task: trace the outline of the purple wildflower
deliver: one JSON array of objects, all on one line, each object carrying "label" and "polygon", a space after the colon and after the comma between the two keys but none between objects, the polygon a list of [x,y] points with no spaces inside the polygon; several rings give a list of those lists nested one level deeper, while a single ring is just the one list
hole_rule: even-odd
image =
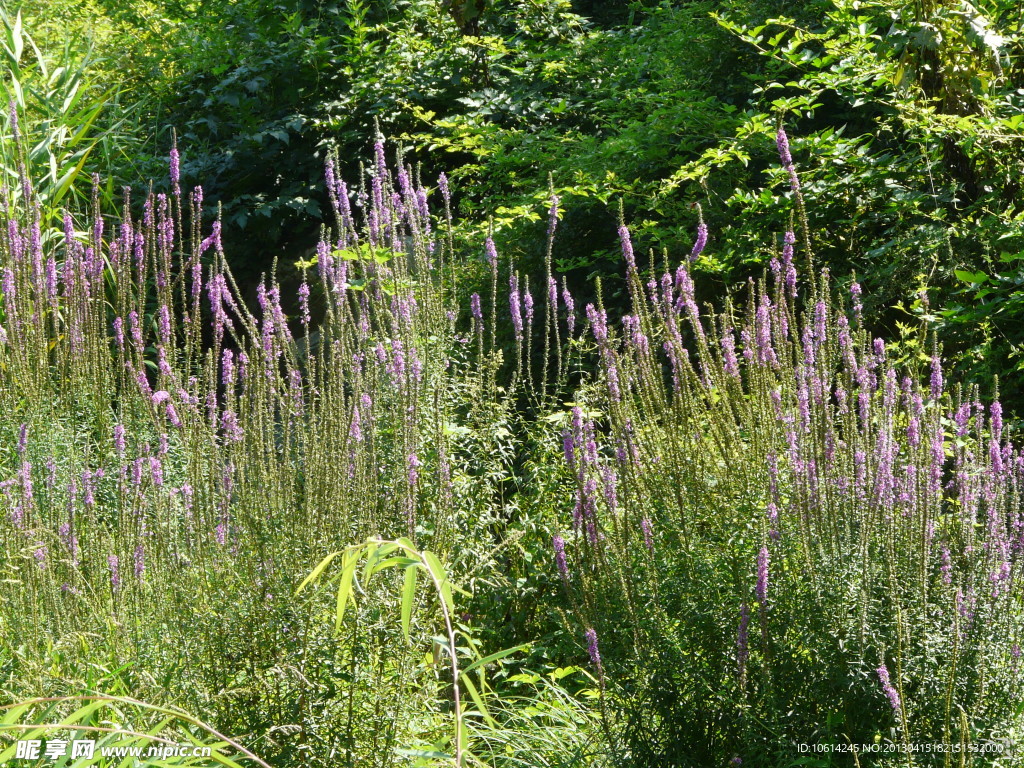
[{"label": "purple wildflower", "polygon": [[592,628],[587,628],[585,635],[588,645],[588,652],[591,662],[600,670],[602,665],[598,645],[598,640],[596,631]]},{"label": "purple wildflower", "polygon": [[778,150],[783,168],[787,171],[790,181],[792,192],[797,195],[800,190],[800,185],[791,154],[788,137],[783,127],[780,125],[777,134],[776,141]]},{"label": "purple wildflower", "polygon": [[231,442],[239,442],[243,439],[244,433],[233,410],[228,409],[223,412],[221,416],[221,426],[226,441]]},{"label": "purple wildflower", "polygon": [[883,691],[888,698],[894,711],[899,711],[900,705],[900,700],[899,695],[895,688],[891,685],[889,673],[885,664],[883,664],[875,670],[881,682]]},{"label": "purple wildflower", "polygon": [[58,531],[61,538],[67,548],[71,558],[73,566],[78,564],[78,542],[73,530],[72,526],[69,522],[65,522],[59,527]]},{"label": "purple wildflower", "polygon": [[523,322],[518,278],[516,274],[510,275],[510,292],[509,296],[510,312],[513,326],[515,333],[517,339],[521,339],[523,331]]},{"label": "purple wildflower", "polygon": [[417,484],[419,476],[418,468],[422,466],[422,463],[415,453],[410,453],[408,457],[408,482],[410,486],[414,486]]},{"label": "purple wildflower", "polygon": [[938,400],[941,396],[943,389],[943,376],[942,372],[941,361],[938,355],[933,355],[931,363],[930,387],[932,400]]},{"label": "purple wildflower", "polygon": [[110,574],[110,581],[113,592],[118,593],[121,583],[119,568],[119,560],[118,556],[113,554],[108,556],[108,567]]},{"label": "purple wildflower", "polygon": [[574,300],[572,295],[569,290],[567,285],[563,282],[562,298],[566,308],[567,316],[567,325],[569,336],[573,335],[575,323],[575,315]]},{"label": "purple wildflower", "polygon": [[723,353],[723,367],[726,374],[734,378],[739,379],[740,375],[735,349],[735,336],[733,331],[729,330],[720,341]]},{"label": "purple wildflower", "polygon": [[556,564],[563,582],[568,583],[569,575],[566,558],[565,549],[565,544],[564,540],[560,534],[555,534],[552,541],[553,549],[555,554]]},{"label": "purple wildflower", "polygon": [[145,570],[145,552],[143,544],[140,541],[137,545],[134,551],[134,574],[136,579],[142,580]]},{"label": "purple wildflower", "polygon": [[759,553],[757,561],[758,569],[755,593],[760,604],[762,610],[767,610],[767,596],[769,577],[770,554],[767,546],[762,546]]},{"label": "purple wildflower", "polygon": [[696,261],[706,246],[708,238],[708,228],[702,218],[698,224],[697,233],[697,237],[689,257],[690,262]]},{"label": "purple wildflower", "polygon": [[175,142],[170,152],[170,177],[172,184],[173,191],[176,196],[180,196],[181,192],[180,187],[180,156]]},{"label": "purple wildflower", "polygon": [[560,199],[555,194],[550,199],[549,218],[549,222],[547,234],[549,242],[553,238],[556,230],[558,219],[558,206]]},{"label": "purple wildflower", "polygon": [[301,322],[305,325],[310,324],[311,317],[309,305],[310,289],[308,283],[303,282],[298,289],[298,293],[300,304]]},{"label": "purple wildflower", "polygon": [[745,602],[741,604],[740,613],[740,619],[738,627],[736,644],[737,650],[737,660],[739,676],[741,680],[745,678],[746,665],[749,652],[748,640],[749,622],[750,619],[749,610]]},{"label": "purple wildflower", "polygon": [[634,253],[630,235],[628,228],[623,224],[618,229],[622,252],[628,268],[631,271],[635,271],[636,267]]}]

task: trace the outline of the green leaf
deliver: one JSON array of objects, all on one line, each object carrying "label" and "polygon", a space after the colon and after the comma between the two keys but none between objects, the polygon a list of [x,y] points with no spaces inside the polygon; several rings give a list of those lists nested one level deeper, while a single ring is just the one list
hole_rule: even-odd
[{"label": "green leaf", "polygon": [[469,692],[470,696],[481,714],[489,725],[496,726],[496,723],[489,713],[486,706],[475,685],[468,675],[460,674],[458,679],[460,684]]},{"label": "green leaf", "polygon": [[14,21],[13,27],[11,31],[11,35],[13,46],[13,53],[15,61],[19,63],[24,47],[24,42],[22,21],[20,9]]},{"label": "green leaf", "polygon": [[406,567],[410,565],[418,563],[416,559],[404,556],[395,556],[381,560],[380,559],[371,567],[365,571],[367,579],[382,570],[393,567]]},{"label": "green leaf", "polygon": [[954,270],[954,273],[958,279],[964,282],[972,284],[980,284],[985,282],[988,280],[988,276],[983,272],[971,272],[964,270]]},{"label": "green leaf", "polygon": [[56,189],[50,198],[49,202],[51,206],[56,206],[69,190],[75,179],[81,171],[89,155],[96,145],[95,143],[83,152],[77,165],[67,171],[57,184]]},{"label": "green leaf", "polygon": [[339,551],[331,554],[324,558],[303,581],[296,590],[295,594],[297,595],[302,592],[305,587],[319,578],[327,567],[338,555],[343,553]]},{"label": "green leaf", "polygon": [[454,611],[454,603],[452,597],[451,585],[448,581],[446,571],[435,554],[425,549],[422,553],[424,560],[438,585],[443,600],[450,614]]},{"label": "green leaf", "polygon": [[411,642],[410,637],[411,619],[416,587],[419,564],[416,563],[405,567],[404,586],[401,607],[401,623],[404,636],[407,643]]},{"label": "green leaf", "polygon": [[335,633],[340,634],[344,613],[351,594],[354,578],[355,569],[359,559],[359,551],[346,551],[343,560],[342,572],[338,590],[335,627]]},{"label": "green leaf", "polygon": [[524,644],[496,652],[473,662],[464,669],[462,673],[467,673],[494,661],[496,661],[518,652],[529,650],[529,645]]}]

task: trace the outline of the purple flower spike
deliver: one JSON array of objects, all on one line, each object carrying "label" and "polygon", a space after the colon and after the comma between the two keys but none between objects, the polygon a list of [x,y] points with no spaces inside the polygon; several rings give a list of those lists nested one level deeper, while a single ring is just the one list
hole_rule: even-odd
[{"label": "purple flower spike", "polygon": [[552,542],[553,548],[555,554],[556,564],[563,582],[568,583],[569,575],[565,551],[565,545],[564,540],[560,534],[556,534],[553,538]]},{"label": "purple flower spike", "polygon": [[689,258],[690,262],[696,261],[703,251],[706,246],[708,238],[708,228],[702,219],[698,224],[697,233],[697,237]]},{"label": "purple flower spike", "polygon": [[575,308],[573,296],[565,284],[562,291],[562,298],[566,308],[567,317],[566,317],[569,336],[573,335],[575,326]]},{"label": "purple flower spike", "polygon": [[521,340],[523,332],[523,322],[520,293],[518,279],[515,274],[510,277],[510,291],[509,298],[511,319],[517,340]]},{"label": "purple flower spike", "polygon": [[145,570],[145,552],[143,544],[139,543],[136,547],[134,553],[134,574],[137,580],[142,580]]},{"label": "purple flower spike", "polygon": [[938,355],[932,357],[931,368],[930,387],[932,400],[938,400],[941,396],[943,389],[943,378],[941,361]]},{"label": "purple flower spike", "polygon": [[117,593],[119,590],[121,582],[119,570],[119,559],[117,555],[108,555],[108,567],[110,574],[110,581],[113,592]]},{"label": "purple flower spike", "polygon": [[408,457],[408,482],[410,486],[414,486],[417,484],[419,476],[418,468],[422,466],[422,462],[418,458],[415,453],[411,453]]},{"label": "purple flower spike", "polygon": [[762,609],[767,611],[767,596],[769,577],[769,572],[770,556],[767,546],[762,546],[757,559],[758,568],[757,579],[755,590],[756,595]]},{"label": "purple flower spike", "polygon": [[876,671],[882,685],[883,691],[888,698],[894,711],[899,711],[900,705],[900,700],[899,695],[895,688],[891,685],[889,673],[885,664],[882,664]]},{"label": "purple flower spike", "polygon": [[308,283],[303,282],[298,289],[298,293],[300,304],[301,320],[304,325],[309,325],[311,319],[311,315],[309,306],[310,290]]},{"label": "purple flower spike", "polygon": [[621,225],[618,229],[622,252],[628,268],[631,272],[636,269],[635,258],[629,230],[625,225]]},{"label": "purple flower spike", "polygon": [[748,606],[743,602],[740,609],[740,619],[737,634],[736,647],[737,645],[737,658],[738,670],[740,678],[744,678],[749,651],[748,642],[748,636],[750,616]]},{"label": "purple flower spike", "polygon": [[491,237],[487,237],[485,241],[485,250],[487,258],[487,261],[492,270],[497,268],[498,256],[495,244]]},{"label": "purple flower spike", "polygon": [[176,143],[170,151],[170,177],[172,184],[173,191],[176,196],[180,196],[181,192],[180,187],[180,158]]},{"label": "purple flower spike", "polygon": [[557,196],[553,195],[550,200],[549,218],[548,233],[547,233],[549,241],[553,238],[558,222],[558,205],[561,199]]},{"label": "purple flower spike", "polygon": [[783,167],[790,167],[793,163],[788,138],[784,128],[780,127],[778,130],[776,139],[777,147]]},{"label": "purple flower spike", "polygon": [[599,670],[601,667],[601,659],[598,646],[598,640],[596,631],[592,628],[588,628],[586,631],[585,636],[588,643],[588,653],[591,661]]},{"label": "purple flower spike", "polygon": [[782,165],[787,172],[789,176],[792,191],[795,195],[799,193],[800,189],[799,178],[798,178],[791,154],[788,137],[781,125],[777,133],[776,142]]}]

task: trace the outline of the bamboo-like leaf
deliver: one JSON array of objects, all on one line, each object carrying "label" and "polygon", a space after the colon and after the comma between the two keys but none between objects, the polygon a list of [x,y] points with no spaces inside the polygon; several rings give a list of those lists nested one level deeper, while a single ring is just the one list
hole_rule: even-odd
[{"label": "bamboo-like leaf", "polygon": [[435,554],[425,549],[422,553],[423,559],[438,585],[441,596],[450,614],[454,609],[454,603],[452,597],[451,586],[448,580],[446,571],[440,561]]},{"label": "bamboo-like leaf", "polygon": [[419,562],[418,560],[405,556],[397,556],[381,560],[368,569],[369,577],[386,568],[395,567],[405,567]]},{"label": "bamboo-like leaf", "polygon": [[50,206],[56,206],[63,198],[81,171],[88,157],[95,145],[95,143],[83,152],[81,158],[76,166],[66,172],[57,185],[55,192],[51,194],[49,201]]},{"label": "bamboo-like leaf", "polygon": [[518,652],[528,650],[529,645],[521,645],[496,652],[475,661],[468,665],[462,672],[467,673],[494,661],[496,661]]},{"label": "bamboo-like leaf", "polygon": [[60,722],[64,725],[78,724],[84,721],[94,713],[106,706],[110,706],[109,702],[98,700],[90,703],[78,709]]},{"label": "bamboo-like leaf", "polygon": [[336,635],[340,633],[345,610],[352,591],[355,569],[359,559],[359,551],[346,551],[343,557],[343,567],[338,589],[336,615],[335,630]]},{"label": "bamboo-like leaf", "polygon": [[82,97],[84,90],[80,89],[81,83],[81,78],[76,77],[69,86],[64,89],[63,100],[60,110],[63,114],[68,114],[77,104]]},{"label": "bamboo-like leaf", "polygon": [[20,73],[16,71],[11,73],[10,79],[10,83],[15,95],[15,102],[17,107],[23,112],[26,110],[26,102],[22,85],[20,79]]},{"label": "bamboo-like leaf", "polygon": [[67,141],[65,146],[69,150],[88,137],[88,132],[109,102],[108,97],[109,91],[78,112],[68,118],[65,125],[74,126],[74,133]]},{"label": "bamboo-like leaf", "polygon": [[16,15],[11,32],[11,36],[13,48],[13,53],[15,62],[20,63],[20,59],[24,49],[24,43],[22,19],[20,9]]},{"label": "bamboo-like leaf", "polygon": [[9,709],[0,720],[0,724],[9,724],[18,722],[24,712],[31,708],[31,704],[20,704]]},{"label": "bamboo-like leaf", "polygon": [[44,56],[32,37],[26,34],[25,38],[30,47],[32,48],[35,55],[35,60],[41,75],[44,82],[48,82],[50,77],[47,65]]},{"label": "bamboo-like leaf", "polygon": [[490,715],[485,704],[476,687],[469,676],[464,676],[459,674],[459,683],[469,694],[473,701],[476,705],[482,717],[486,720],[489,725],[496,726],[496,722]]},{"label": "bamboo-like leaf", "polygon": [[303,589],[311,583],[319,579],[323,572],[332,561],[343,552],[339,551],[331,554],[324,558],[303,581],[296,590],[295,594],[297,595],[303,591]]},{"label": "bamboo-like leaf", "polygon": [[405,567],[405,573],[403,593],[401,607],[401,623],[404,636],[407,643],[410,642],[411,624],[411,619],[417,581],[417,575],[420,564],[414,563]]},{"label": "bamboo-like leaf", "polygon": [[365,583],[370,579],[370,569],[375,561],[378,559],[378,553],[381,548],[380,542],[371,538],[365,545],[364,554],[365,563],[362,572],[362,582]]}]

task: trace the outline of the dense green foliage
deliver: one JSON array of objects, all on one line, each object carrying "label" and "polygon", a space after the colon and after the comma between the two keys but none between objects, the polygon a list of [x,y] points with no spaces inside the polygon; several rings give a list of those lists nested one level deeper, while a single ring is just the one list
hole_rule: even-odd
[{"label": "dense green foliage", "polygon": [[1019,377],[1019,254],[1023,249],[1019,195],[1022,149],[1022,19],[1017,4],[1003,0],[982,3],[812,2],[782,6],[765,0],[683,3],[491,2],[477,6],[422,0],[380,3],[297,0],[277,3],[239,2],[207,8],[164,0],[129,5],[65,0],[42,9],[28,2],[54,43],[54,17],[93,28],[104,64],[91,68],[98,83],[123,87],[140,111],[134,119],[157,142],[131,148],[135,170],[157,177],[174,126],[182,140],[185,179],[204,185],[209,211],[223,205],[226,241],[242,283],[252,286],[274,257],[297,257],[311,247],[329,211],[320,180],[327,151],[335,147],[350,173],[376,128],[403,142],[428,178],[446,170],[462,191],[454,202],[478,239],[489,226],[508,257],[538,266],[544,252],[543,219],[550,178],[562,199],[564,241],[556,258],[576,286],[592,275],[604,276],[610,302],[626,297],[617,269],[613,220],[621,203],[642,251],[682,256],[693,245],[700,204],[712,241],[695,271],[698,281],[722,287],[754,274],[793,215],[770,143],[778,120],[785,120],[802,174],[817,258],[839,276],[855,270],[865,287],[871,320],[891,334],[917,314],[929,320],[975,382]]}]

